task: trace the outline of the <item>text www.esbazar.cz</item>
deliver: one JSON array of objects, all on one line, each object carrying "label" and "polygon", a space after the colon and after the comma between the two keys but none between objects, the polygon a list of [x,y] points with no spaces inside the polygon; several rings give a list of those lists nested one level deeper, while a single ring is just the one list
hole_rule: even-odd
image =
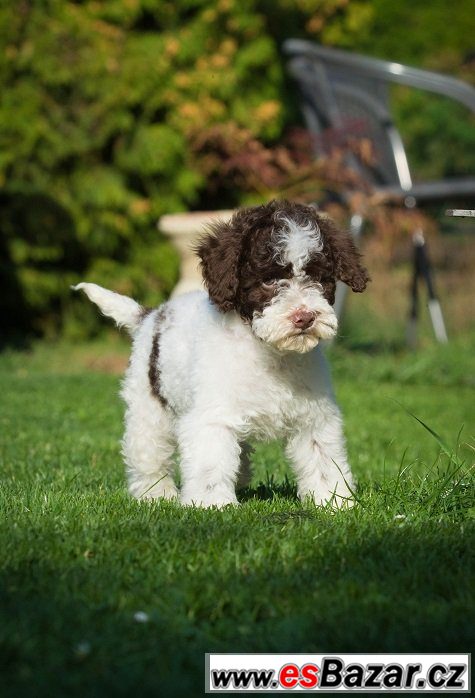
[{"label": "text www.esbazar.cz", "polygon": [[245,690],[260,689],[269,690],[298,688],[303,689],[347,690],[356,689],[402,689],[425,690],[429,689],[438,690],[443,689],[464,690],[466,683],[463,677],[467,668],[467,664],[449,664],[435,663],[428,670],[425,675],[421,677],[421,663],[410,663],[404,666],[398,663],[389,664],[371,663],[364,665],[356,663],[346,665],[339,657],[327,657],[322,662],[320,667],[310,662],[300,666],[293,663],[284,664],[277,673],[274,669],[249,670],[223,669],[211,671],[211,683],[214,690],[238,689]]}]

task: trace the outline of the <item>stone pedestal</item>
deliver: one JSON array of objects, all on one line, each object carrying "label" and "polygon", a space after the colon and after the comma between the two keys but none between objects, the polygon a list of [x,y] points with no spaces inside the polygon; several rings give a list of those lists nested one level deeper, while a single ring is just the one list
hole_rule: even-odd
[{"label": "stone pedestal", "polygon": [[158,227],[173,243],[179,253],[181,262],[180,269],[180,278],[172,293],[173,296],[203,288],[202,278],[198,258],[193,251],[193,247],[205,230],[204,226],[208,223],[218,220],[228,221],[234,212],[233,210],[219,210],[215,211],[203,211],[184,213],[170,214],[162,216],[158,222]]}]

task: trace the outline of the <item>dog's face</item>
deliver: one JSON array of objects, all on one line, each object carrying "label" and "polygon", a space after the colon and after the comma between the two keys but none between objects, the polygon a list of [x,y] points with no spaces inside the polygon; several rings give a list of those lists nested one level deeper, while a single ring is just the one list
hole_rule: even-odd
[{"label": "dog's face", "polygon": [[314,208],[285,201],[274,201],[267,204],[237,211],[228,223],[220,222],[211,226],[209,234],[201,241],[197,249],[201,262],[204,279],[212,302],[223,312],[234,310],[250,325],[255,335],[281,351],[307,352],[316,346],[320,339],[328,339],[335,335],[337,328],[337,319],[332,307],[335,296],[336,281],[341,280],[357,292],[363,291],[369,279],[367,271],[360,263],[360,255],[349,235],[337,229],[329,219],[319,216]]}]

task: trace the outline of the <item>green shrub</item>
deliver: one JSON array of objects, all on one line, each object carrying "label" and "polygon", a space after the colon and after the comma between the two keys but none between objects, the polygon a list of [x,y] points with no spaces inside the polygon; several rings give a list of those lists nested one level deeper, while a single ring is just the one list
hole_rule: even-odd
[{"label": "green shrub", "polygon": [[[206,206],[206,180],[188,160],[188,135],[195,127],[225,120],[248,126],[258,138],[277,139],[289,115],[282,101],[284,76],[279,57],[279,43],[289,31],[302,35],[317,16],[341,24],[347,2],[343,0],[257,2],[253,0],[107,0],[79,3],[66,0],[22,1],[2,4],[0,11],[0,78],[3,86],[0,118],[1,274],[7,290],[3,296],[5,327],[30,328],[53,335],[61,325],[72,336],[93,331],[77,302],[69,297],[69,284],[85,278],[109,285],[153,303],[162,300],[172,288],[177,276],[177,256],[156,230],[156,220],[162,213]],[[356,5],[364,7],[368,0],[359,0]],[[310,25],[306,34],[315,35]]]}]

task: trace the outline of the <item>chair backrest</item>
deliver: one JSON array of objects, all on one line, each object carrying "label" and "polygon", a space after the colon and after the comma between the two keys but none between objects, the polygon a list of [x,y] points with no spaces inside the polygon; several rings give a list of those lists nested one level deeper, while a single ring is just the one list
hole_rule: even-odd
[{"label": "chair backrest", "polygon": [[316,154],[325,154],[332,145],[344,146],[352,141],[367,141],[372,145],[367,158],[357,157],[350,148],[347,158],[366,180],[374,185],[396,185],[407,191],[411,189],[412,181],[403,142],[391,116],[389,98],[389,83],[397,83],[434,92],[459,101],[475,112],[475,90],[461,81],[443,75],[317,45],[307,41],[289,39],[283,45],[284,52],[290,57],[289,70],[297,82],[303,99],[302,107],[307,126],[314,136]]}]

